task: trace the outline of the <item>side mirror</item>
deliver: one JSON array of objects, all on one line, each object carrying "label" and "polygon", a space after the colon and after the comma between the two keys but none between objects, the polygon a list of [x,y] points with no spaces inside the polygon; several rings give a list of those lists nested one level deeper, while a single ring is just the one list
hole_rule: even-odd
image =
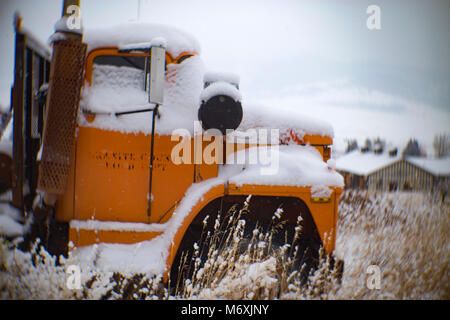
[{"label": "side mirror", "polygon": [[162,44],[158,45],[154,45],[152,41],[151,52],[150,75],[149,98],[149,102],[151,103],[160,105],[163,104],[164,93],[165,77],[165,48]]},{"label": "side mirror", "polygon": [[150,53],[150,64],[147,58],[146,60],[145,67],[145,76],[144,80],[145,84],[145,89],[149,88],[149,103],[160,105],[163,104],[165,77],[165,70],[166,42],[164,38],[156,37],[150,42],[136,43],[119,46],[119,52],[126,53]]}]

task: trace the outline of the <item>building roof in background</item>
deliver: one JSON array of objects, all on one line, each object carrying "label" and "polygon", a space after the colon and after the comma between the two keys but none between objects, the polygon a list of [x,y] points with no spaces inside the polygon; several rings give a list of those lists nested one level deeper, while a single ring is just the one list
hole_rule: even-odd
[{"label": "building roof in background", "polygon": [[407,157],[407,161],[431,173],[436,176],[450,176],[450,157],[440,158],[435,158],[411,157]]},{"label": "building roof in background", "polygon": [[[354,151],[344,155],[336,160],[336,169],[340,171],[344,171],[363,176],[367,176],[373,173],[398,161],[402,160],[401,156],[392,157],[385,153],[381,154],[376,154],[372,152],[362,153],[359,151]],[[406,157],[404,160],[430,173],[435,176],[450,176],[450,157],[440,158]]]},{"label": "building roof in background", "polygon": [[342,171],[350,172],[359,175],[366,176],[380,169],[390,165],[401,159],[402,158],[398,156],[392,157],[387,154],[376,154],[372,152],[362,153],[359,151],[354,151],[344,155],[336,160],[336,169]]}]

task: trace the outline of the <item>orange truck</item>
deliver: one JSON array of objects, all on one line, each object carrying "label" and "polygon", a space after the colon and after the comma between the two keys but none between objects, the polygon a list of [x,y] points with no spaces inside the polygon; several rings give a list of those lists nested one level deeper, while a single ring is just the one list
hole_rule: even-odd
[{"label": "orange truck", "polygon": [[[301,216],[302,238],[306,247],[316,250],[320,245],[330,254],[334,251],[338,211],[338,201],[343,185],[342,177],[335,171],[330,160],[333,131],[329,124],[303,116],[296,110],[275,109],[242,103],[239,88],[239,77],[233,74],[205,72],[198,43],[193,37],[178,29],[160,25],[134,23],[96,30],[70,29],[70,15],[64,14],[53,36],[51,64],[49,52],[41,53],[31,47],[32,41],[16,22],[16,66],[14,86],[12,91],[14,116],[12,185],[13,205],[23,210],[26,215],[34,216],[35,225],[32,229],[54,254],[67,253],[69,241],[79,250],[98,244],[106,250],[129,248],[148,248],[155,257],[141,257],[141,262],[151,264],[154,272],[167,272],[180,262],[180,255],[198,241],[205,219],[209,217],[207,227],[213,227],[215,217],[236,205],[241,206],[251,194],[246,233],[256,226],[267,227],[279,208],[283,209],[284,230],[291,235]],[[34,99],[27,99],[27,92],[35,92]],[[28,69],[31,76],[30,82],[24,75]]]}]

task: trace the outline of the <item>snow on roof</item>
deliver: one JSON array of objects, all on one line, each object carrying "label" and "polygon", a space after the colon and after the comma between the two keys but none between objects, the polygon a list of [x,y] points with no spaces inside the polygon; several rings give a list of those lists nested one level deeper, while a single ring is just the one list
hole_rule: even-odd
[{"label": "snow on roof", "polygon": [[119,47],[134,43],[143,43],[151,41],[155,38],[164,38],[167,43],[167,50],[175,57],[184,52],[191,52],[200,54],[201,49],[198,41],[191,35],[183,31],[173,27],[159,24],[132,22],[115,26],[95,29],[86,29],[83,36],[83,42],[88,44],[88,50],[92,50],[101,47]]},{"label": "snow on roof", "polygon": [[[400,156],[391,157],[387,154],[376,154],[372,152],[362,153],[356,150],[341,157],[336,160],[336,169],[342,171],[350,172],[359,175],[366,176],[378,170],[388,166],[402,159],[402,157]],[[440,159],[417,157],[407,157],[402,160],[404,160],[436,176],[446,176],[450,175],[450,157]]]},{"label": "snow on roof", "polygon": [[450,157],[442,158],[434,158],[412,157],[408,157],[406,160],[411,163],[436,176],[450,176]]},{"label": "snow on roof", "polygon": [[382,168],[391,165],[402,158],[398,156],[392,157],[386,154],[376,154],[372,152],[362,153],[356,150],[345,155],[341,157],[336,160],[336,169],[341,171],[345,171],[364,176],[366,176]]},{"label": "snow on roof", "polygon": [[151,48],[152,47],[161,47],[166,48],[167,44],[165,39],[161,37],[156,37],[151,40],[152,41],[137,43],[131,43],[118,46],[119,50],[134,50],[138,49],[142,50]]}]

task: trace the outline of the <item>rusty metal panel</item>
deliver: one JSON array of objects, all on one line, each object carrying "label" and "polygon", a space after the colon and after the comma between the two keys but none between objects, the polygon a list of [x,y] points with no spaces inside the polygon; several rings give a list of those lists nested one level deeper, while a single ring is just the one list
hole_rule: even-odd
[{"label": "rusty metal panel", "polygon": [[24,95],[23,93],[25,85],[24,73],[25,65],[25,35],[16,32],[15,45],[15,58],[14,81],[11,98],[11,104],[14,111],[13,120],[13,160],[14,158],[13,165],[12,183],[13,195],[12,204],[18,208],[23,209],[23,194],[24,170],[24,158],[25,154],[24,147],[24,134],[23,130],[24,114]]},{"label": "rusty metal panel", "polygon": [[54,43],[54,48],[50,74],[50,86],[47,98],[47,105],[45,126],[44,131],[43,150],[39,173],[38,188],[49,193],[63,194],[65,191],[70,169],[70,160],[75,137],[76,123],[83,76],[84,64],[87,46],[79,41],[73,40],[62,40]]}]

